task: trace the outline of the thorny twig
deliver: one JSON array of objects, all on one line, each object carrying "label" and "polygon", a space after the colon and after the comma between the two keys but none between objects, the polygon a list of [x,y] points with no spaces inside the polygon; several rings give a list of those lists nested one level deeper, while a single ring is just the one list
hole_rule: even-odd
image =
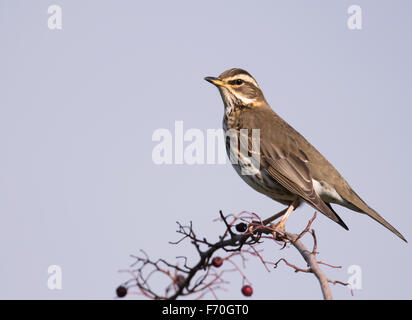
[{"label": "thorny twig", "polygon": [[[142,256],[132,256],[135,260],[130,270],[121,270],[130,274],[132,278],[125,282],[121,287],[126,290],[135,287],[139,290],[135,293],[154,300],[163,299],[175,300],[179,297],[198,294],[197,299],[203,298],[208,292],[217,298],[216,290],[225,290],[224,286],[229,283],[222,277],[229,272],[236,272],[242,277],[243,283],[251,284],[246,276],[234,259],[236,257],[241,259],[243,268],[248,257],[257,257],[267,270],[271,270],[267,266],[272,265],[276,268],[281,260],[297,272],[314,273],[320,284],[324,299],[332,299],[329,283],[347,286],[349,284],[328,279],[319,267],[319,263],[334,268],[341,268],[317,260],[317,239],[314,230],[310,228],[316,217],[316,213],[303,231],[299,234],[292,234],[278,229],[272,221],[282,216],[284,210],[270,218],[262,221],[260,217],[254,213],[248,212],[242,212],[237,215],[224,216],[221,210],[219,220],[223,222],[226,228],[223,235],[219,237],[219,241],[212,243],[205,238],[201,238],[196,235],[191,221],[188,227],[177,222],[178,227],[177,233],[183,236],[178,240],[170,243],[176,245],[185,240],[189,240],[196,250],[199,256],[198,262],[194,266],[189,266],[187,256],[176,257],[184,264],[173,264],[161,259],[155,261],[151,260],[145,252],[141,250]],[[271,239],[284,245],[282,249],[289,243],[296,248],[305,260],[308,268],[304,269],[290,263],[286,259],[282,258],[275,263],[265,260],[261,254],[262,250],[257,248],[265,239]],[[154,274],[162,274],[169,279],[169,284],[166,288],[164,293],[160,294],[151,287],[149,281]],[[218,271],[219,264],[212,259],[216,251],[221,249],[229,254],[220,260],[234,267],[231,269]],[[311,233],[314,243],[312,251],[307,250],[300,239],[307,233]],[[239,229],[241,223],[244,231],[234,231],[233,228]]]},{"label": "thorny twig", "polygon": [[[319,281],[324,299],[329,300],[333,299],[330,288],[329,283],[340,284],[346,286],[350,283],[344,283],[340,281],[333,281],[327,278],[323,271],[320,269],[319,264],[323,264],[332,268],[342,268],[339,266],[334,266],[317,260],[316,255],[318,254],[317,249],[317,238],[314,230],[310,228],[312,224],[316,217],[316,212],[313,217],[309,222],[307,226],[303,232],[298,235],[289,233],[286,233],[285,237],[299,252],[305,260],[307,264],[308,268],[306,269],[300,268],[288,262],[286,259],[282,258],[276,262],[275,267],[276,268],[279,262],[282,261],[297,272],[313,273]],[[312,251],[309,251],[300,240],[305,233],[308,232],[311,234],[313,239],[313,246]]]}]

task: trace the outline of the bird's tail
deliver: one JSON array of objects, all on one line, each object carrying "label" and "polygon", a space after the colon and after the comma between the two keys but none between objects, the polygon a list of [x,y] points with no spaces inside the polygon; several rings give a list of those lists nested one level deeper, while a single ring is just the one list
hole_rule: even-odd
[{"label": "bird's tail", "polygon": [[367,208],[362,208],[361,212],[369,216],[392,232],[404,241],[407,242],[408,242],[404,236],[388,222],[373,209],[371,207],[367,206],[365,207]]}]

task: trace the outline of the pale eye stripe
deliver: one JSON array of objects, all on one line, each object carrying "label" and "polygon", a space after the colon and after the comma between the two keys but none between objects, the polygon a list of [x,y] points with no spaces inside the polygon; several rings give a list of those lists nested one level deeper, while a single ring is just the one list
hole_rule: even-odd
[{"label": "pale eye stripe", "polygon": [[239,74],[225,79],[226,82],[233,81],[231,80],[241,79],[245,81],[245,82],[249,82],[253,84],[258,88],[260,88],[259,87],[256,81],[251,77],[245,74]]}]

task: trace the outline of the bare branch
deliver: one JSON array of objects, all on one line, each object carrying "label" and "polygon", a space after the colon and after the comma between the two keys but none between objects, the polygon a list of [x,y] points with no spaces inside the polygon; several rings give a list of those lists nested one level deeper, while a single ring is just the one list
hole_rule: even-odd
[{"label": "bare branch", "polygon": [[[186,226],[177,221],[177,232],[182,237],[174,242],[168,242],[176,246],[187,239],[194,246],[198,255],[198,260],[193,266],[189,266],[187,256],[181,256],[175,257],[183,264],[173,264],[163,259],[151,260],[146,252],[141,250],[142,256],[131,255],[135,260],[131,265],[131,270],[121,270],[130,274],[132,278],[123,283],[121,293],[135,286],[138,290],[137,294],[142,295],[150,299],[166,299],[173,300],[183,296],[198,294],[197,299],[203,298],[208,292],[217,300],[217,291],[224,290],[228,282],[222,277],[229,272],[234,272],[240,275],[243,283],[251,284],[243,270],[246,265],[247,257],[258,258],[268,272],[270,271],[268,266],[273,265],[275,269],[281,261],[291,268],[296,272],[313,273],[319,281],[324,299],[332,299],[329,283],[336,284],[349,285],[342,282],[329,280],[320,268],[320,264],[335,268],[341,268],[316,260],[317,240],[314,229],[310,229],[316,217],[316,213],[309,221],[305,229],[299,234],[293,234],[277,229],[276,225],[272,223],[275,219],[280,218],[287,210],[282,211],[263,221],[257,214],[250,212],[242,212],[237,215],[224,216],[220,210],[218,220],[224,222],[225,230],[217,242],[212,243],[205,238],[198,237],[194,231],[192,222]],[[262,255],[262,250],[258,246],[265,240],[270,240],[283,245],[282,250],[289,243],[297,249],[307,263],[307,268],[301,268],[282,258],[275,263],[264,259]],[[162,294],[158,293],[149,283],[155,273],[167,278],[170,283]],[[313,249],[309,252],[300,239],[307,233],[311,233],[313,240]],[[233,265],[232,269],[217,270],[223,263]],[[214,255],[219,250],[228,253],[226,257],[221,258]],[[236,259],[240,259],[242,268],[237,264]],[[237,232],[233,231],[236,225]]]}]

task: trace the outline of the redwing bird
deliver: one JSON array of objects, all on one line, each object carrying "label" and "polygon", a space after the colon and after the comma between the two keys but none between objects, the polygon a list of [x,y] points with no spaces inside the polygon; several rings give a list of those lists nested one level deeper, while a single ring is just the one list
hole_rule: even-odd
[{"label": "redwing bird", "polygon": [[[260,129],[260,135],[259,166],[249,160],[251,151],[248,144],[246,151],[232,150],[228,135],[226,146],[228,154],[237,153],[238,161],[232,165],[239,174],[251,187],[277,201],[288,206],[277,226],[284,230],[286,221],[291,213],[295,209],[304,201],[343,227],[348,230],[347,226],[332,208],[331,203],[342,205],[352,210],[368,215],[405,241],[404,237],[380,215],[363,201],[355,192],[335,168],[300,134],[271,109],[255,79],[245,70],[234,68],[224,72],[218,77],[208,77],[204,79],[215,85],[219,90],[225,106],[223,125],[225,131],[237,132],[241,137],[243,129]],[[248,169],[248,174],[241,174],[244,168]]]}]

